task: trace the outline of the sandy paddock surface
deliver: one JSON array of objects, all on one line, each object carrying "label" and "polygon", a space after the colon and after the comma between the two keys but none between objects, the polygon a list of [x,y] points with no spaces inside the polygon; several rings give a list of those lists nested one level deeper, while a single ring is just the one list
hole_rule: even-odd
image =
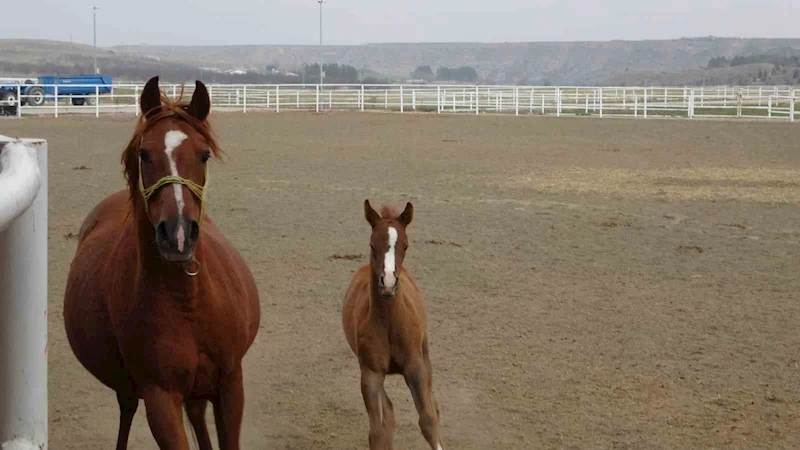
[{"label": "sandy paddock surface", "polygon": [[[434,385],[441,403],[445,444],[450,449],[599,448],[800,448],[800,207],[800,128],[798,124],[669,120],[616,120],[336,113],[283,113],[279,114],[215,114],[213,120],[227,155],[224,164],[213,163],[208,211],[245,257],[257,279],[262,301],[262,328],[245,360],[246,404],[242,443],[244,449],[366,449],[368,423],[358,387],[358,366],[345,341],[340,324],[341,301],[352,272],[367,259],[369,228],[362,216],[362,200],[399,205],[411,200],[417,209],[405,265],[418,276],[429,308]],[[133,129],[133,116],[0,120],[0,134],[48,138],[50,154],[50,441],[52,449],[113,448],[119,418],[115,397],[78,364],[67,343],[62,323],[62,295],[81,220],[100,199],[123,186],[118,156]],[[386,382],[399,419],[395,447],[425,449],[411,398],[401,378]],[[140,406],[130,442],[133,449],[156,449]]]}]

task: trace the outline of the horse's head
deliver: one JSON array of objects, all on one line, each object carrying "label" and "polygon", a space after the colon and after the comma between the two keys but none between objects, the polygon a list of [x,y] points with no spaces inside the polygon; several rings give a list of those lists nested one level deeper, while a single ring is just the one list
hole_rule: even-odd
[{"label": "horse's head", "polygon": [[406,227],[413,221],[413,205],[409,202],[402,213],[398,215],[392,209],[384,207],[379,215],[372,207],[367,199],[364,203],[365,216],[372,228],[370,240],[371,254],[371,267],[373,279],[377,280],[378,291],[381,296],[390,298],[394,296],[397,288],[398,274],[402,266],[405,254],[408,247],[408,239],[406,233]]},{"label": "horse's head", "polygon": [[141,118],[135,134],[122,157],[132,196],[137,207],[136,211],[143,214],[155,231],[155,243],[164,259],[174,262],[187,262],[192,260],[204,213],[205,189],[207,181],[207,160],[219,153],[214,137],[206,120],[210,111],[210,98],[205,85],[198,80],[190,104],[163,98],[158,85],[158,77],[153,77],[146,85],[141,95]]}]

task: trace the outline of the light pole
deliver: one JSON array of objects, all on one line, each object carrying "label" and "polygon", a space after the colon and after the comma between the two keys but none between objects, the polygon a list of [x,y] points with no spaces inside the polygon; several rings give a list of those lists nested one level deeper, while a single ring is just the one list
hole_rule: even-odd
[{"label": "light pole", "polygon": [[320,44],[320,61],[319,65],[320,75],[320,85],[322,85],[324,80],[323,59],[322,34],[323,26],[322,17],[322,7],[326,0],[316,0],[319,4],[319,23],[320,29],[319,34]]},{"label": "light pole", "polygon": [[94,55],[94,74],[97,75],[98,71],[97,67],[96,34],[96,10],[99,9],[96,5],[92,7],[93,13],[93,33]]}]

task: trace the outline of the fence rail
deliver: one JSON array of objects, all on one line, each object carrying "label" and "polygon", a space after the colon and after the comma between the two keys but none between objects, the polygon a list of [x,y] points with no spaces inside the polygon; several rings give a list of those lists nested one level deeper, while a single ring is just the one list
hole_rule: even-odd
[{"label": "fence rail", "polygon": [[[420,112],[459,114],[496,114],[615,117],[751,118],[794,121],[799,91],[792,86],[633,87],[525,86],[403,85],[288,85],[212,84],[208,86],[213,106],[218,110],[267,111],[279,112],[288,110],[323,111],[334,110]],[[89,113],[99,117],[101,113],[116,112],[139,113],[138,103],[143,84],[115,84],[109,94],[101,94],[98,86],[86,86],[96,94],[79,96],[59,95],[57,85],[21,85],[13,104],[15,115],[54,115],[78,113]],[[194,86],[173,85],[162,85],[162,89],[169,97],[191,96]],[[37,98],[28,98],[21,89],[31,86],[41,86],[48,93]]]}]

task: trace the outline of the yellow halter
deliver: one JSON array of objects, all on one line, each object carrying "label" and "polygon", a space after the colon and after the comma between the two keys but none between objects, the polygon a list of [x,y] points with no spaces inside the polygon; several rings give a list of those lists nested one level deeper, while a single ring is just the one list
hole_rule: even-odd
[{"label": "yellow halter", "polygon": [[142,171],[142,165],[141,158],[139,158],[139,189],[143,196],[144,200],[145,211],[149,214],[149,199],[156,190],[168,184],[178,184],[187,186],[190,191],[200,200],[200,217],[197,224],[201,226],[205,211],[205,195],[209,180],[209,176],[208,165],[206,165],[205,174],[205,184],[201,186],[191,180],[183,178],[179,176],[165,176],[149,187],[145,188],[143,184]]}]

